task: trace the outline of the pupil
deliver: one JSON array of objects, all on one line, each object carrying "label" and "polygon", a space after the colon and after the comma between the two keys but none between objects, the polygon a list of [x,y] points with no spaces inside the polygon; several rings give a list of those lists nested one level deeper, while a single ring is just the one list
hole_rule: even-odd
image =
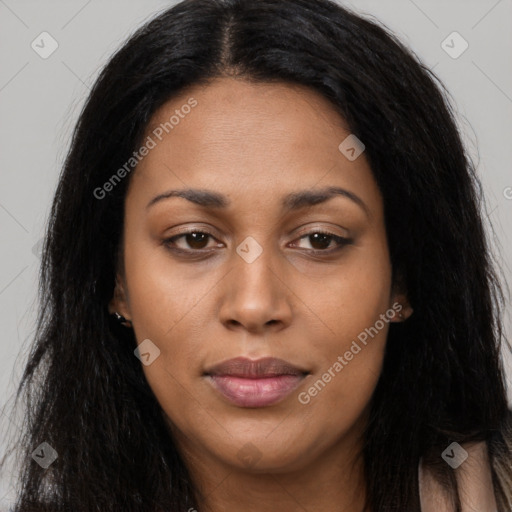
[{"label": "pupil", "polygon": [[[187,243],[193,248],[204,248],[200,245],[203,244],[203,246],[205,241],[209,235],[208,235],[204,233],[188,233],[187,236]],[[200,247],[196,247],[198,243]]]},{"label": "pupil", "polygon": [[314,245],[316,241],[317,244],[320,240],[320,249],[324,249],[328,247],[330,242],[330,235],[328,235],[321,233],[316,233],[312,235],[309,236],[313,239],[313,243],[311,244],[315,249]]}]

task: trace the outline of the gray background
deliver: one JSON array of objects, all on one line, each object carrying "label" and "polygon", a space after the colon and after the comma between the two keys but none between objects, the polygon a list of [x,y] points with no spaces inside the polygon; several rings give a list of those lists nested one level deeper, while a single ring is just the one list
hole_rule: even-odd
[{"label": "gray background", "polygon": [[[156,0],[72,0],[17,0],[0,0],[0,238],[1,242],[0,267],[0,408],[9,400],[21,373],[34,327],[37,305],[38,249],[62,162],[66,153],[72,130],[85,98],[99,71],[113,51],[142,23],[176,2]],[[512,0],[353,0],[344,4],[381,21],[394,31],[444,82],[453,96],[461,128],[471,153],[477,163],[487,200],[486,218],[492,222],[497,236],[496,255],[504,271],[506,289],[512,282],[512,238],[510,226],[512,222],[512,68]],[[46,59],[41,58],[30,45],[44,31],[49,32],[59,45],[56,51]],[[455,30],[469,43],[468,49],[455,60],[446,53],[441,44]],[[7,510],[12,488],[8,473],[0,478],[0,510]],[[6,428],[16,429],[20,419],[5,413],[0,422]],[[511,304],[509,300],[506,327],[509,339],[512,332]],[[447,39],[454,52],[461,48],[460,41]],[[507,355],[506,361],[511,386],[512,366]],[[0,432],[0,448],[3,452],[3,428]]]}]

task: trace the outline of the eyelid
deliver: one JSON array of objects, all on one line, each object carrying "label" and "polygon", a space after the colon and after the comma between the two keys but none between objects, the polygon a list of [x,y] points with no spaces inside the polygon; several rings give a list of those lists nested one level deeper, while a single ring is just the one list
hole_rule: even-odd
[{"label": "eyelid", "polygon": [[342,238],[349,238],[350,236],[347,228],[343,228],[346,233],[342,234],[334,232],[335,228],[327,227],[318,225],[316,226],[309,226],[303,229],[299,229],[299,231],[293,236],[299,237],[305,234],[310,234],[314,233],[319,232],[333,236],[336,236]]},{"label": "eyelid", "polygon": [[317,228],[306,232],[294,238],[294,240],[301,240],[316,233],[325,235],[333,239],[336,243],[335,247],[328,249],[303,249],[301,250],[313,255],[324,255],[326,256],[334,253],[353,243],[353,239],[345,236],[341,236],[334,233],[331,231]]},{"label": "eyelid", "polygon": [[[305,228],[301,231],[295,234],[293,239],[290,243],[300,240],[317,233],[331,237],[336,243],[335,247],[328,249],[301,249],[301,251],[314,255],[327,255],[336,252],[353,243],[352,237],[339,235],[333,232],[333,230],[321,226],[314,227]],[[216,235],[207,228],[199,227],[189,227],[181,229],[176,233],[169,237],[165,238],[162,242],[168,249],[182,254],[197,255],[210,253],[214,251],[215,247],[200,249],[182,249],[178,247],[171,247],[172,243],[184,236],[191,233],[198,233],[206,235],[221,244]]]},{"label": "eyelid", "polygon": [[[348,233],[344,234],[340,234],[333,232],[334,228],[327,228],[323,226],[310,226],[303,229],[297,228],[299,231],[294,234],[294,238],[292,241],[305,235],[316,233],[321,233],[335,237],[347,239],[351,238],[346,228],[343,229]],[[186,227],[180,228],[171,236],[165,238],[170,239],[183,235],[191,233],[202,233],[207,234],[214,238],[218,241],[219,236],[216,235],[210,227],[196,226]]]},{"label": "eyelid", "polygon": [[[206,228],[198,227],[200,228],[194,227],[190,228],[182,228],[176,233],[171,236],[166,237],[161,241],[164,245],[170,248],[171,243],[174,243],[175,241],[188,234],[194,233],[198,233],[207,235],[213,239],[220,244],[223,244],[218,239],[216,235]],[[198,254],[202,252],[204,253],[212,250],[214,248],[200,249],[183,249],[176,247],[172,247],[172,249],[181,252],[185,252]]]},{"label": "eyelid", "polygon": [[215,238],[217,238],[217,234],[216,236],[212,231],[214,231],[208,227],[198,226],[194,226],[192,227],[188,227],[178,228],[176,232],[172,236],[167,238],[172,238],[176,237],[180,235],[192,233],[202,233],[207,234]]}]

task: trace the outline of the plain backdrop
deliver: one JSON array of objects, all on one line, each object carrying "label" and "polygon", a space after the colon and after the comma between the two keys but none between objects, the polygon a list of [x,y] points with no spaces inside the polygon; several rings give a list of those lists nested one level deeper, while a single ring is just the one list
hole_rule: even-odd
[{"label": "plain backdrop", "polygon": [[[84,101],[98,73],[108,58],[137,27],[176,2],[157,0],[0,0],[0,245],[0,408],[11,397],[22,370],[33,331],[37,308],[37,288],[40,242],[63,160],[67,151],[72,130]],[[504,273],[504,285],[508,290],[512,281],[512,142],[512,0],[353,0],[342,3],[387,25],[440,77],[451,93],[466,142],[476,163],[486,196],[486,221],[492,222],[496,235],[495,253]],[[4,474],[0,483],[0,510],[7,510],[13,484]],[[54,53],[44,59],[33,48],[42,37],[46,38],[45,49],[58,45]],[[512,331],[511,305],[509,300],[506,328],[509,338]],[[21,419],[5,414],[0,422],[10,422],[15,429]],[[512,374],[510,361],[506,359],[510,384]],[[4,448],[0,437],[0,451]]]}]

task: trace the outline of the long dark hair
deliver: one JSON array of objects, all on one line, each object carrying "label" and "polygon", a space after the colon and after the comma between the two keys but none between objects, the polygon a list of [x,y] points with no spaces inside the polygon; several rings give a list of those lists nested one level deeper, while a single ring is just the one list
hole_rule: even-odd
[{"label": "long dark hair", "polygon": [[[418,464],[421,456],[459,504],[454,472],[440,457],[450,442],[487,441],[494,468],[510,466],[511,456],[503,435],[509,415],[500,353],[503,295],[482,217],[483,196],[474,166],[464,149],[447,93],[439,79],[386,29],[327,0],[186,0],[169,9],[138,30],[110,60],[95,83],[79,119],[55,195],[43,248],[40,282],[40,307],[35,340],[15,398],[26,397],[23,433],[18,442],[21,463],[20,488],[15,511],[185,511],[196,506],[194,486],[165,424],[161,409],[132,350],[137,346],[132,332],[113,322],[106,307],[113,293],[123,219],[124,196],[134,170],[100,199],[96,193],[137,150],[150,117],[162,104],[192,84],[207,84],[215,77],[230,76],[257,82],[285,82],[305,85],[327,98],[366,147],[365,153],[383,197],[394,284],[406,290],[414,312],[410,320],[390,327],[382,373],[371,401],[370,419],[365,432],[364,458],[370,511],[419,511]],[[44,470],[29,455],[44,441],[55,449],[59,458]],[[499,506],[504,508],[510,495],[504,475],[492,470]]]}]

